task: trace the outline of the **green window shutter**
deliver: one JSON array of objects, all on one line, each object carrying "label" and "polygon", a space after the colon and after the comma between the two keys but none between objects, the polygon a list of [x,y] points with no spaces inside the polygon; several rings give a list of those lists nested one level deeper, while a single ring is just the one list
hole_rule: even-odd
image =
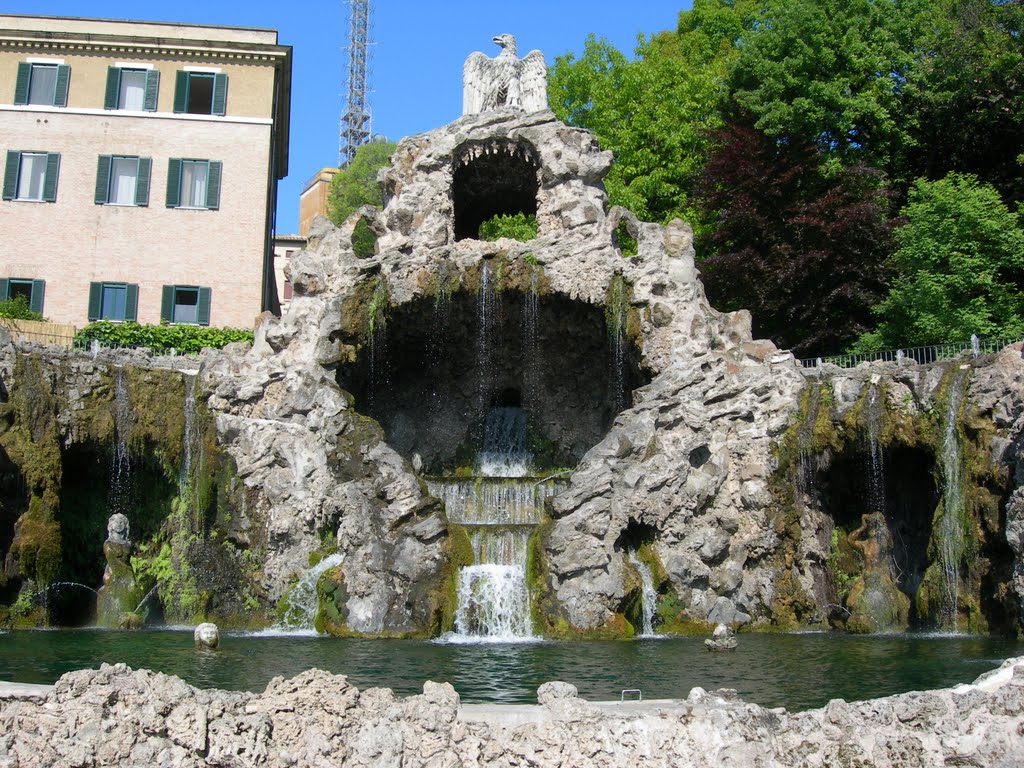
[{"label": "green window shutter", "polygon": [[173,158],[169,160],[168,168],[166,206],[170,208],[178,207],[180,203],[180,181],[182,160],[177,158]]},{"label": "green window shutter", "polygon": [[210,318],[211,289],[207,287],[199,287],[198,292],[197,317],[197,323],[208,327]]},{"label": "green window shutter", "polygon": [[20,165],[20,151],[8,150],[7,155],[2,194],[3,200],[13,200],[16,196],[18,176]]},{"label": "green window shutter", "polygon": [[102,283],[96,282],[91,282],[89,290],[88,311],[87,317],[90,323],[100,319],[101,312],[102,290]]},{"label": "green window shutter", "polygon": [[219,200],[221,187],[222,169],[223,162],[218,161],[210,161],[208,171],[206,203],[206,208],[215,210],[219,208]]},{"label": "green window shutter", "polygon": [[160,74],[159,70],[154,69],[146,71],[145,87],[144,104],[143,109],[146,111],[156,111],[158,100],[159,84]]},{"label": "green window shutter", "polygon": [[173,110],[176,113],[183,113],[186,111],[189,76],[189,73],[185,71],[176,71],[176,77]]},{"label": "green window shutter", "polygon": [[125,320],[133,322],[137,320],[138,290],[138,284],[127,284],[126,289],[126,293]]},{"label": "green window shutter", "polygon": [[165,285],[162,289],[161,312],[161,321],[166,322],[171,322],[173,318],[173,312],[175,292],[175,286],[171,285]]},{"label": "green window shutter", "polygon": [[100,206],[109,202],[109,194],[110,176],[112,164],[112,156],[108,155],[100,155],[98,159],[98,164],[94,202]]},{"label": "green window shutter", "polygon": [[0,278],[0,301],[8,300],[9,296],[9,278]]},{"label": "green window shutter", "polygon": [[138,158],[137,183],[135,197],[135,205],[144,207],[148,206],[152,160],[149,158]]},{"label": "green window shutter", "polygon": [[56,86],[54,100],[54,106],[61,107],[66,107],[68,95],[70,76],[70,66],[61,64],[57,68],[57,73]]},{"label": "green window shutter", "polygon": [[222,73],[218,73],[214,75],[214,82],[211,114],[216,115],[226,115],[227,86],[227,75]]},{"label": "green window shutter", "polygon": [[45,176],[43,194],[43,200],[47,202],[55,202],[56,198],[60,159],[60,153],[48,153]]},{"label": "green window shutter", "polygon": [[32,280],[32,291],[31,295],[30,308],[32,312],[42,313],[44,303],[45,281],[40,279]]},{"label": "green window shutter", "polygon": [[118,105],[120,80],[121,69],[117,67],[111,66],[108,69],[104,100],[104,108],[109,110],[112,109],[117,109]]},{"label": "green window shutter", "polygon": [[19,62],[17,70],[14,100],[14,105],[24,105],[28,103],[28,97],[31,78],[32,64],[25,62]]}]

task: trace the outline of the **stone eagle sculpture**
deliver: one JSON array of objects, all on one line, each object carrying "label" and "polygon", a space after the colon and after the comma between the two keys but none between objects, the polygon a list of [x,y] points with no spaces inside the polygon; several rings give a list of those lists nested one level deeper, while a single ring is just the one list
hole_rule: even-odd
[{"label": "stone eagle sculpture", "polygon": [[492,39],[502,50],[496,57],[491,58],[479,52],[471,53],[463,66],[463,115],[476,114],[504,107],[515,108],[529,113],[547,109],[546,65],[541,51],[533,50],[522,59],[518,59],[515,38],[509,34],[502,34]]}]

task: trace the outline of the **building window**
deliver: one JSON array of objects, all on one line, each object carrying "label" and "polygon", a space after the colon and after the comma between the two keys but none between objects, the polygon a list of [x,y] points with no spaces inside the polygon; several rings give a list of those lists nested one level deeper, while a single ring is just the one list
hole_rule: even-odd
[{"label": "building window", "polygon": [[186,324],[209,325],[211,289],[206,287],[173,285],[163,287],[161,314],[161,320],[177,324]]},{"label": "building window", "polygon": [[187,208],[218,209],[222,172],[222,163],[217,161],[182,159],[170,159],[168,170],[166,207]]},{"label": "building window", "polygon": [[95,203],[100,204],[135,206],[148,206],[151,166],[151,159],[131,156],[119,156],[99,155],[95,195]]},{"label": "building window", "polygon": [[133,284],[110,282],[91,282],[90,286],[88,316],[89,321],[105,320],[114,322],[135,321],[137,316],[138,285]]},{"label": "building window", "polygon": [[176,76],[174,103],[174,113],[225,115],[226,109],[227,75],[220,73],[177,71]]},{"label": "building window", "polygon": [[136,69],[112,66],[108,70],[104,105],[106,109],[145,111],[156,111],[159,86],[159,70],[142,68]]},{"label": "building window", "polygon": [[25,278],[0,278],[0,300],[10,300],[23,297],[30,310],[37,313],[42,314],[45,285],[45,281]]},{"label": "building window", "polygon": [[54,202],[56,198],[57,181],[59,172],[60,154],[43,152],[10,150],[7,154],[2,196],[4,200],[14,200],[48,202]]},{"label": "building window", "polygon": [[66,107],[68,88],[70,77],[70,67],[65,64],[20,62],[17,70],[14,101],[15,105],[36,105]]}]

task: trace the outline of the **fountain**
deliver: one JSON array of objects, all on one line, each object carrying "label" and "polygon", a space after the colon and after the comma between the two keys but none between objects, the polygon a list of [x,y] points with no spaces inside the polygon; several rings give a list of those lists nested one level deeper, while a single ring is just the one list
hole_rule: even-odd
[{"label": "fountain", "polygon": [[459,568],[453,641],[484,641],[513,642],[533,639],[526,568],[529,539],[535,527],[544,520],[544,500],[555,491],[555,480],[528,477],[531,457],[525,448],[526,414],[520,407],[492,407],[485,420],[483,442],[477,462],[478,477],[471,480],[445,479],[432,480],[427,484],[431,493],[444,501],[449,522],[465,526],[472,545],[473,563]]},{"label": "fountain", "polygon": [[966,371],[961,369],[954,374],[950,381],[944,419],[942,455],[943,498],[934,534],[936,538],[943,596],[940,623],[942,627],[958,631],[960,581],[960,562],[964,554],[966,539],[964,520],[966,514],[964,485],[962,480],[963,462],[957,425],[963,399]]},{"label": "fountain", "polygon": [[628,555],[628,560],[636,570],[641,580],[642,626],[639,637],[654,637],[654,617],[656,609],[658,595],[654,585],[651,569],[639,559],[636,552],[630,551]]},{"label": "fountain", "polygon": [[300,578],[285,597],[285,609],[277,626],[278,629],[290,631],[313,631],[318,608],[317,585],[320,578],[326,571],[339,565],[345,560],[342,554],[331,554],[307,570]]}]

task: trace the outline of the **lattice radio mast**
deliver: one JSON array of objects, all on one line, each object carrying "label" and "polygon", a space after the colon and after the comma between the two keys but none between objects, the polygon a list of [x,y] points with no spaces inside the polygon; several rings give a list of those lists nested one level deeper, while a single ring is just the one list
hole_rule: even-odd
[{"label": "lattice radio mast", "polygon": [[344,0],[349,13],[348,56],[348,70],[346,86],[346,100],[339,126],[339,168],[346,167],[354,155],[356,148],[369,140],[371,119],[366,101],[369,52],[369,30],[370,0]]}]

